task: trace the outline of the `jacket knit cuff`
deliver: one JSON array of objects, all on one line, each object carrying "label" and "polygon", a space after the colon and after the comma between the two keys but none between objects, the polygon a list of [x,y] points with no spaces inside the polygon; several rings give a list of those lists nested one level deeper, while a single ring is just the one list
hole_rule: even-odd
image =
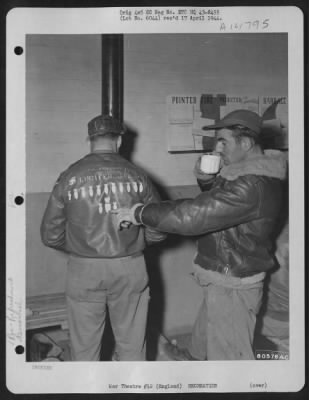
[{"label": "jacket knit cuff", "polygon": [[140,211],[143,207],[144,205],[141,203],[137,203],[131,208],[132,222],[136,225],[140,225],[142,224],[141,220],[139,216]]},{"label": "jacket knit cuff", "polygon": [[138,224],[142,224],[141,215],[142,211],[144,207],[144,205],[140,203],[137,203],[132,209],[133,214],[134,218],[134,223]]},{"label": "jacket knit cuff", "polygon": [[217,175],[218,174],[208,174],[201,172],[203,171],[197,170],[195,170],[193,171],[196,178],[197,179],[203,182],[209,182],[214,181]]}]

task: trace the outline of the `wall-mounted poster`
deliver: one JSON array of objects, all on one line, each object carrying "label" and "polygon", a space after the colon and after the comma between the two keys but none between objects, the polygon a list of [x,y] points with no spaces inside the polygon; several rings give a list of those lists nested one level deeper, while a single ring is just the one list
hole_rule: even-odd
[{"label": "wall-mounted poster", "polygon": [[262,129],[264,147],[269,148],[284,149],[288,149],[288,100],[286,96],[281,97],[279,96],[264,96],[260,98],[260,114],[263,118],[263,131]]},{"label": "wall-mounted poster", "polygon": [[206,92],[202,94],[178,95],[171,95],[167,97],[168,127],[167,126],[168,148],[168,152],[212,150],[215,132],[202,130],[204,126],[210,125],[234,110],[243,109],[254,111],[263,117],[263,136],[265,139],[265,147],[279,148],[283,149],[288,147],[288,108],[286,96],[262,96],[252,95],[216,94]]}]

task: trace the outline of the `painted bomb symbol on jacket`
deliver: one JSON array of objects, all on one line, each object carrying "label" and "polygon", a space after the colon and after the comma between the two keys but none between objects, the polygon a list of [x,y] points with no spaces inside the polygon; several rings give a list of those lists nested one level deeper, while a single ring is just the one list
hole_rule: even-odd
[{"label": "painted bomb symbol on jacket", "polygon": [[96,185],[96,193],[99,197],[101,194],[101,186],[100,185]]},{"label": "painted bomb symbol on jacket", "polygon": [[103,213],[103,202],[106,213],[113,209],[114,210],[118,208],[118,204],[117,201],[111,201],[110,195],[116,195],[117,192],[123,194],[125,190],[129,193],[133,191],[136,193],[141,193],[143,190],[143,186],[142,182],[135,181],[131,182],[108,182],[101,185],[91,185],[87,188],[85,187],[77,188],[73,188],[67,192],[68,200],[70,201],[73,199],[78,200],[80,195],[84,200],[89,194],[89,197],[98,196],[100,197],[98,206],[100,215]]},{"label": "painted bomb symbol on jacket", "polygon": [[111,209],[111,204],[106,202],[105,205],[105,210],[107,214]]},{"label": "painted bomb symbol on jacket", "polygon": [[75,184],[76,182],[76,177],[75,176],[73,177],[69,180],[69,185],[71,186]]}]

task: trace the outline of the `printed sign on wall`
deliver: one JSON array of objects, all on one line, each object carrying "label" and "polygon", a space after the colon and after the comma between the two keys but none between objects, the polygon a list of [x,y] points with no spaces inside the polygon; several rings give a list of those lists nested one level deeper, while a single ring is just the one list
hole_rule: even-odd
[{"label": "printed sign on wall", "polygon": [[242,96],[227,94],[204,94],[195,95],[171,95],[167,97],[168,127],[168,152],[212,150],[215,132],[213,130],[207,131],[203,130],[204,126],[213,124],[218,120],[234,110],[241,109],[245,109],[253,111],[264,117],[265,114],[265,130],[263,127],[263,135],[265,132],[267,145],[274,148],[287,148],[288,107],[287,104],[287,97],[277,96]]}]

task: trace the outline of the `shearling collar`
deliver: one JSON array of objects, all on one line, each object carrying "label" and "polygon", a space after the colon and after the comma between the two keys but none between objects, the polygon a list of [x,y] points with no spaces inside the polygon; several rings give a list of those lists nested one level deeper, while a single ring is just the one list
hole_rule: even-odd
[{"label": "shearling collar", "polygon": [[253,175],[266,176],[276,178],[283,180],[286,178],[287,164],[287,158],[285,154],[279,151],[275,150],[265,150],[263,154],[238,163],[228,165],[223,167],[220,172],[219,175],[228,180],[234,180],[241,176],[249,175]]}]

